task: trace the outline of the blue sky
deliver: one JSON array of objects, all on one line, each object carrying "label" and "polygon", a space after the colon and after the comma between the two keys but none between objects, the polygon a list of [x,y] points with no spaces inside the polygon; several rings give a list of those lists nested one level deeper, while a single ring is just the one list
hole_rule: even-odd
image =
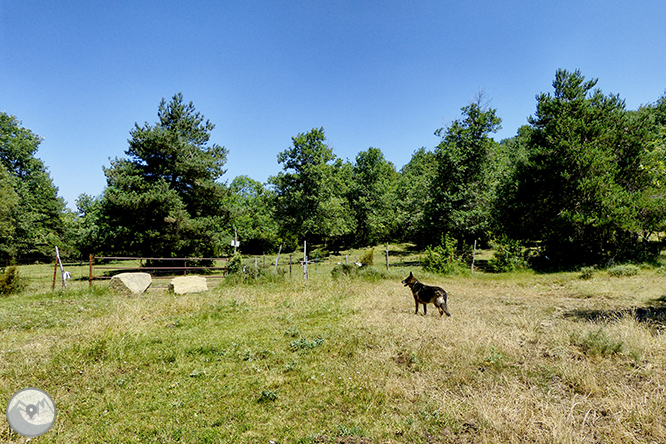
[{"label": "blue sky", "polygon": [[496,139],[511,137],[535,110],[537,93],[551,91],[556,69],[580,69],[587,78],[598,78],[601,91],[621,95],[630,110],[657,100],[666,90],[666,2],[660,1],[426,1],[123,1],[70,0],[66,2],[0,0],[0,110],[16,116],[25,126],[44,138],[37,155],[48,166],[52,179],[72,209],[79,194],[101,195],[106,182],[102,169],[111,158],[123,157],[133,124],[156,123],[159,101],[179,92],[216,126],[210,140],[229,149],[226,181],[242,174],[263,182],[280,171],[276,155],[290,146],[292,136],[323,126],[336,156],[353,161],[358,152],[376,146],[399,170],[419,147],[433,148],[440,140],[432,133],[460,116],[460,108],[469,104],[480,90],[484,90],[503,122]]}]

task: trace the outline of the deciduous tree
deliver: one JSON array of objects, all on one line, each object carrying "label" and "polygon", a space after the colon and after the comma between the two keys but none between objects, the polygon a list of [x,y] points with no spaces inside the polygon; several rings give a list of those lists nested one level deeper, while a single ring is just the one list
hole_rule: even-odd
[{"label": "deciduous tree", "polygon": [[241,244],[242,251],[247,254],[260,254],[277,249],[281,241],[278,235],[278,226],[273,216],[272,205],[273,193],[261,183],[246,176],[238,176],[230,183],[230,192],[228,200],[228,207],[230,211],[232,224],[236,227]]},{"label": "deciduous tree", "polygon": [[63,246],[63,238],[65,229],[62,217],[65,206],[63,199],[57,196],[58,190],[53,183],[43,162],[35,156],[42,139],[30,130],[23,127],[15,117],[0,111],[0,161],[3,171],[1,179],[3,207],[1,211],[5,222],[9,227],[2,242],[5,246],[0,248],[5,257],[27,257],[39,260],[51,259],[54,245]]},{"label": "deciduous tree", "polygon": [[354,227],[354,221],[346,198],[349,175],[349,168],[333,154],[332,149],[327,145],[323,128],[315,128],[306,133],[301,133],[292,138],[292,146],[278,154],[278,163],[282,164],[283,170],[269,179],[275,194],[274,204],[276,219],[281,228],[282,237],[290,240],[292,244],[296,241],[306,239],[317,242],[341,238],[351,233]]},{"label": "deciduous tree", "polygon": [[430,225],[426,221],[426,210],[431,200],[431,187],[437,172],[437,164],[435,152],[421,148],[414,152],[408,164],[404,165],[400,172],[396,194],[397,198],[396,207],[397,211],[396,222],[398,228],[395,234],[396,239],[403,242],[413,242],[421,246],[427,245],[432,237],[428,232]]},{"label": "deciduous tree", "polygon": [[393,164],[385,159],[380,149],[372,148],[359,153],[352,168],[352,181],[349,196],[349,201],[356,220],[355,243],[359,245],[375,245],[376,243],[388,241],[390,236],[394,233],[396,226],[396,191],[398,175]]},{"label": "deciduous tree", "polygon": [[490,216],[490,187],[487,180],[491,154],[498,144],[489,136],[500,128],[501,119],[496,115],[496,110],[485,106],[482,94],[475,102],[462,108],[463,117],[455,121],[447,128],[438,129],[435,134],[443,139],[435,150],[437,169],[432,185],[431,201],[426,208],[426,219],[430,225],[429,230],[432,243],[437,243],[445,234],[449,234],[458,240],[470,242],[483,235],[489,226]]}]

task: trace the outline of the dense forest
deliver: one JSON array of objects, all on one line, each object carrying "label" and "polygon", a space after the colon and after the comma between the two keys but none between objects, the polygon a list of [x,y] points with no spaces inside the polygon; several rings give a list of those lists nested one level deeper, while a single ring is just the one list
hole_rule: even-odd
[{"label": "dense forest", "polygon": [[666,230],[666,95],[635,110],[628,110],[620,96],[605,94],[578,71],[557,70],[552,92],[538,94],[535,114],[509,139],[495,141],[492,136],[501,126],[500,112],[489,107],[482,96],[461,109],[460,117],[445,128],[435,129],[440,142],[436,147],[418,149],[400,171],[374,146],[358,153],[353,161],[338,158],[327,144],[324,128],[315,128],[292,137],[292,146],[276,155],[280,170],[264,184],[243,175],[230,181],[224,177],[227,149],[209,142],[213,125],[179,94],[159,103],[157,123],[133,127],[125,157],[113,159],[103,170],[108,184],[101,196],[80,195],[74,212],[67,209],[37,152],[41,139],[13,116],[0,112],[0,258],[5,262],[28,259],[50,260],[55,245],[70,259],[86,258],[88,254],[160,257],[217,257],[231,254],[230,242],[237,232],[243,254],[295,249],[304,240],[330,249],[367,246],[387,242],[408,242],[422,249],[446,246],[459,252],[475,241],[521,257],[528,253],[532,267],[556,269],[650,259],[662,249],[661,238]]}]

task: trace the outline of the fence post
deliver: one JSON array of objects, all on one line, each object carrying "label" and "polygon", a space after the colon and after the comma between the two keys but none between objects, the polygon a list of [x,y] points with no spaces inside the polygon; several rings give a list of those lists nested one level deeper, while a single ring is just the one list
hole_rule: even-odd
[{"label": "fence post", "polygon": [[475,238],[474,242],[472,258],[471,269],[471,273],[475,272],[474,271],[475,255],[477,242]]},{"label": "fence post", "polygon": [[54,291],[56,283],[56,279],[58,264],[58,259],[56,255],[54,270],[53,274],[52,291]]},{"label": "fence post", "polygon": [[275,263],[274,275],[277,275],[277,270],[279,259],[280,256],[283,243],[281,243],[279,249],[277,257]]},{"label": "fence post", "polygon": [[307,280],[308,278],[308,272],[307,265],[308,267],[307,248],[307,244],[305,240],[304,242],[304,280]]},{"label": "fence post", "polygon": [[389,244],[387,241],[386,246],[386,268],[388,272],[389,270]]},{"label": "fence post", "polygon": [[93,286],[92,285],[93,275],[93,262],[94,258],[93,254],[90,254],[89,257],[89,287]]}]

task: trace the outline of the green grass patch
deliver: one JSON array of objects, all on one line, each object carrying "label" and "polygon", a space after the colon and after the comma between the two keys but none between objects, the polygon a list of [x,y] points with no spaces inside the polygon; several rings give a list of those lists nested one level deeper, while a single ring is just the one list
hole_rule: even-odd
[{"label": "green grass patch", "polygon": [[[514,442],[517,436],[524,442],[663,442],[666,437],[657,420],[666,414],[664,390],[666,342],[658,327],[664,325],[661,300],[666,277],[653,270],[642,270],[640,284],[634,279],[616,279],[600,273],[594,279],[581,280],[578,273],[538,274],[525,272],[505,274],[483,273],[447,276],[420,272],[413,264],[417,257],[403,256],[411,266],[397,266],[372,278],[358,276],[333,280],[330,272],[341,256],[312,268],[308,282],[299,273],[276,280],[221,282],[209,292],[179,296],[156,290],[134,297],[110,294],[104,282],[51,291],[47,272],[28,285],[28,290],[0,299],[0,389],[6,399],[21,388],[32,386],[46,390],[55,400],[59,415],[54,426],[39,442],[85,443],[92,442],[153,443],[293,443],[375,443]],[[450,318],[440,318],[431,305],[428,316],[415,316],[412,293],[399,282],[413,270],[427,284],[442,286],[449,294]],[[0,441],[22,440],[0,423]]]}]

